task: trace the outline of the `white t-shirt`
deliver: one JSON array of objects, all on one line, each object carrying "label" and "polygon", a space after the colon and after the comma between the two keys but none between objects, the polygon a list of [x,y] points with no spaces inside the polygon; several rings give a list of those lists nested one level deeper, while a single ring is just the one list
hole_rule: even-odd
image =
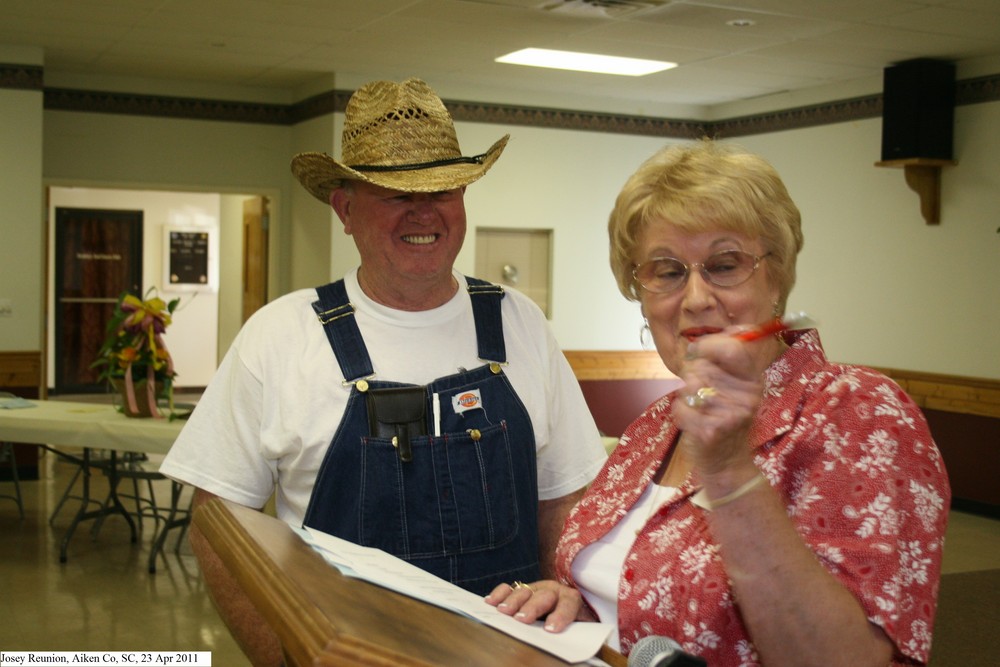
[{"label": "white t-shirt", "polygon": [[[344,411],[350,392],[324,331],[311,305],[318,298],[313,288],[284,295],[257,312],[243,327],[162,465],[161,473],[248,507],[262,508],[277,486],[276,507],[279,518],[293,525],[301,525],[318,471]],[[538,307],[521,293],[507,288],[502,304],[503,328],[508,363],[503,368],[531,418],[536,441],[539,499],[559,498],[590,483],[607,458],[599,434],[576,379]],[[376,379],[419,384],[484,364],[478,357],[475,327],[464,275],[454,274],[461,287],[449,302],[430,311],[410,312],[391,309],[369,300],[358,286],[356,270],[344,277],[348,296],[356,309],[356,319],[371,357]]]},{"label": "white t-shirt", "polygon": [[679,492],[679,487],[668,487],[650,483],[636,503],[624,516],[603,538],[584,547],[571,564],[572,573],[582,595],[597,615],[599,622],[611,624],[614,628],[606,643],[615,650],[620,650],[617,605],[621,574],[624,564],[638,533],[653,514]]}]

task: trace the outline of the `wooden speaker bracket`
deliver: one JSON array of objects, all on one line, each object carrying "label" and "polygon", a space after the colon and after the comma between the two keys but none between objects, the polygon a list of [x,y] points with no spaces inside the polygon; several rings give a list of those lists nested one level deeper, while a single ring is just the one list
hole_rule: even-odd
[{"label": "wooden speaker bracket", "polygon": [[946,166],[953,166],[958,163],[952,160],[921,158],[908,158],[876,162],[874,166],[883,167],[903,168],[908,186],[919,195],[922,215],[927,225],[936,225],[940,223],[940,177],[941,169]]}]

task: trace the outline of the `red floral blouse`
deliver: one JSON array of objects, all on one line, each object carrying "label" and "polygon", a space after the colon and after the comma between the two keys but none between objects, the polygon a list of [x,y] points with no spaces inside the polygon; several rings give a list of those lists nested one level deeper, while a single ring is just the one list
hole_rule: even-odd
[{"label": "red floral blouse", "polygon": [[[883,629],[895,645],[894,665],[922,664],[929,658],[950,489],[944,465],[920,410],[894,382],[871,369],[831,363],[826,359],[816,330],[787,334],[790,348],[765,371],[765,395],[750,437],[756,464],[783,499],[800,536],[824,566],[860,601],[870,621]],[[621,647],[626,654],[638,639],[651,634],[670,637],[714,667],[760,665],[755,648],[744,624],[703,509],[690,501],[700,487],[690,475],[676,497],[649,519],[626,558],[619,582],[618,604]],[[660,398],[629,426],[605,466],[569,517],[555,556],[560,579],[572,586],[571,563],[581,549],[604,536],[639,499],[661,461],[677,442],[679,432],[670,419],[673,394]]]}]

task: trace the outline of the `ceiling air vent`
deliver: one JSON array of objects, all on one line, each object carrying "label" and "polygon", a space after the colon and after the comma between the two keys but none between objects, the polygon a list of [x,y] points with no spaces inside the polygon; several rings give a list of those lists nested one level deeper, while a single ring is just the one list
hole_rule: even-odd
[{"label": "ceiling air vent", "polygon": [[617,18],[669,4],[674,0],[561,0],[544,4],[539,8],[544,11],[579,16]]}]

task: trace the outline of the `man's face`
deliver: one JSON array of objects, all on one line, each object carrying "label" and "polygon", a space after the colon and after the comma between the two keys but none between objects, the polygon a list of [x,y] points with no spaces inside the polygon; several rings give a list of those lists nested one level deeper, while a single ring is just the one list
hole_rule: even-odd
[{"label": "man's face", "polygon": [[432,193],[410,193],[393,190],[362,182],[356,181],[331,193],[331,204],[344,224],[345,233],[352,235],[361,256],[362,270],[368,282],[378,281],[387,287],[399,291],[407,283],[434,285],[436,281],[451,281],[452,267],[464,241],[466,230],[466,215],[464,205],[464,188]]}]

